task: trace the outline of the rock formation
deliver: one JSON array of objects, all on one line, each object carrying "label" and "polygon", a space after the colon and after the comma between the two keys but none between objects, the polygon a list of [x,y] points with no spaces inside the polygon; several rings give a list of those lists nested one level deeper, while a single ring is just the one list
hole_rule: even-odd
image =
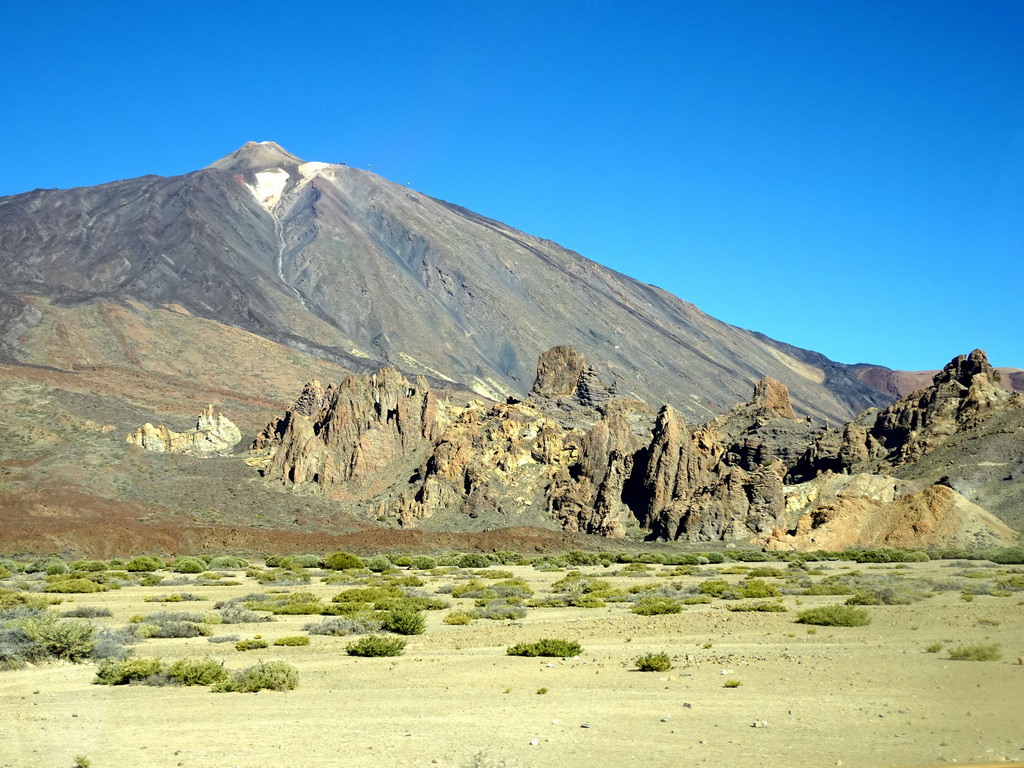
[{"label": "rock formation", "polygon": [[839,429],[827,430],[819,435],[791,472],[791,478],[798,481],[810,479],[824,471],[847,473],[867,468],[883,474],[916,461],[942,444],[953,435],[974,429],[1003,407],[1018,407],[1022,402],[1020,394],[1010,394],[999,385],[999,374],[992,369],[984,352],[976,349],[967,356],[958,356],[933,378],[932,386],[913,392],[881,411],[870,409]]},{"label": "rock formation", "polygon": [[147,423],[126,437],[126,442],[138,445],[147,450],[157,452],[177,452],[196,455],[209,455],[228,451],[241,440],[241,433],[236,425],[220,413],[214,413],[213,406],[209,406],[199,414],[195,429],[184,432],[175,432],[163,425],[157,426]]},{"label": "rock formation", "polygon": [[[477,402],[461,407],[438,397],[421,377],[413,384],[392,368],[371,376],[351,376],[338,386],[310,382],[282,419],[270,423],[254,442],[268,478],[292,485],[315,484],[338,498],[372,500],[370,515],[408,526],[451,528],[539,525],[610,537],[638,534],[649,539],[754,542],[781,549],[900,542],[997,541],[1006,533],[993,518],[951,488],[887,477],[876,470],[908,462],[959,429],[968,429],[1007,403],[1008,394],[992,386],[992,373],[981,352],[953,361],[928,389],[902,399],[884,412],[868,411],[839,429],[822,430],[809,418],[797,417],[784,384],[768,377],[756,383],[751,399],[699,426],[689,426],[674,408],[665,404],[657,413],[637,400],[617,398],[577,350],[562,345],[542,354],[530,397],[488,405]],[[815,473],[801,485],[785,486],[785,481],[810,467]],[[842,474],[873,460],[875,474]]]},{"label": "rock formation", "polygon": [[268,425],[254,443],[254,450],[272,453],[264,473],[268,478],[292,484],[313,483],[323,488],[338,489],[344,482],[378,476],[386,483],[391,463],[425,450],[443,429],[444,417],[437,398],[423,377],[417,377],[414,384],[393,368],[385,368],[374,374],[347,377],[340,385],[323,388],[318,382],[310,382],[291,409],[279,420]]}]

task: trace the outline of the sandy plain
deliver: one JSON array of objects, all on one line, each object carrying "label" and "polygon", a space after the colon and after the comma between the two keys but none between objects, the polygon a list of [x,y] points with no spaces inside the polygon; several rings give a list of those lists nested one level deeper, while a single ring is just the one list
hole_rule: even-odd
[{"label": "sandy plain", "polygon": [[[868,606],[873,622],[865,627],[811,628],[794,622],[798,610],[843,602],[844,596],[785,595],[786,613],[731,613],[726,600],[689,606],[683,613],[643,617],[630,612],[631,602],[614,602],[600,608],[531,608],[524,618],[510,622],[478,619],[467,627],[443,624],[444,611],[429,611],[426,634],[410,637],[405,655],[393,658],[355,658],[343,651],[352,638],[312,635],[310,645],[237,652],[232,643],[210,644],[208,638],[148,639],[134,647],[136,655],[172,659],[213,654],[233,670],[277,658],[300,669],[299,687],[291,692],[213,693],[207,688],[95,685],[95,664],[46,664],[0,673],[0,767],[67,768],[84,755],[94,768],[137,766],[197,768],[316,766],[512,766],[546,768],[573,766],[844,766],[851,768],[1024,761],[1024,592],[1007,597],[980,595],[969,601],[952,589],[909,605]],[[131,616],[161,610],[210,610],[217,600],[275,588],[234,573],[235,586],[131,586],[103,593],[68,596],[56,610],[85,605],[109,608],[113,614],[96,622],[123,627]],[[948,580],[971,570],[943,561],[896,566],[812,562],[812,581],[849,570],[907,579]],[[676,575],[668,565],[631,575],[614,566],[580,569],[625,589],[647,582],[693,586],[711,577],[739,581],[743,573],[716,576],[709,565],[690,575]],[[507,645],[545,636],[578,640],[584,651],[572,660],[506,656]],[[278,616],[273,623],[214,626],[214,633],[273,639],[299,633],[316,616]],[[947,648],[976,643],[1001,644],[1004,658],[993,662],[950,661]],[[527,581],[540,597],[566,572],[495,566]],[[672,671],[636,672],[635,659],[646,652],[666,652],[675,659]],[[347,585],[325,584],[315,575],[310,584],[279,588],[314,592],[328,601]],[[143,600],[181,590],[196,593],[203,601],[165,605]],[[428,594],[468,573],[422,574]],[[1023,573],[1024,567],[987,565],[989,574]],[[456,609],[472,609],[473,600],[442,595]],[[933,642],[945,645],[939,654],[924,651]],[[725,680],[741,680],[742,686],[725,688]]]}]

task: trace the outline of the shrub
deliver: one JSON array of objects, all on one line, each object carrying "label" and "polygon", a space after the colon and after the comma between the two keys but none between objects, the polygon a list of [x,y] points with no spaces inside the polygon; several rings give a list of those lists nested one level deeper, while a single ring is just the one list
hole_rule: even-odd
[{"label": "shrub", "polygon": [[473,611],[474,617],[492,620],[512,620],[522,618],[527,615],[527,610],[520,605],[511,604],[502,600],[495,600],[489,602]]},{"label": "shrub", "polygon": [[637,670],[646,672],[657,671],[666,671],[672,669],[672,665],[670,657],[665,653],[649,653],[636,659]]},{"label": "shrub", "polygon": [[274,641],[274,646],[308,646],[310,643],[310,637],[303,635],[297,636],[289,636],[280,638]]},{"label": "shrub", "polygon": [[949,649],[949,659],[954,660],[985,661],[996,661],[1000,659],[1002,655],[1000,646],[997,644],[990,645],[973,645]]},{"label": "shrub", "polygon": [[411,611],[388,611],[383,617],[381,623],[381,628],[386,631],[403,635],[416,635],[424,633],[426,622],[422,613]]},{"label": "shrub", "polygon": [[130,559],[124,566],[124,570],[131,572],[152,572],[160,569],[164,567],[163,561],[159,558],[151,556],[138,556]]},{"label": "shrub", "polygon": [[583,651],[580,644],[574,641],[550,638],[545,638],[533,643],[520,643],[506,649],[507,655],[531,657],[541,656],[546,657],[557,657],[566,658],[578,655]]},{"label": "shrub", "polygon": [[216,692],[257,692],[261,690],[270,690],[283,691],[292,690],[298,685],[298,670],[293,666],[284,662],[276,661],[260,663],[239,672],[235,672],[227,679],[215,685],[212,690]]},{"label": "shrub", "polygon": [[722,687],[731,688],[736,688],[741,686],[742,682],[737,679],[730,679],[725,681]]},{"label": "shrub", "polygon": [[78,606],[66,611],[61,614],[61,618],[87,618],[108,617],[112,616],[112,611],[106,608],[90,606]]},{"label": "shrub", "polygon": [[457,557],[455,564],[460,568],[468,569],[471,568],[488,568],[493,562],[491,558],[484,554],[474,553],[467,553]]},{"label": "shrub", "polygon": [[728,606],[728,611],[739,612],[786,612],[787,608],[782,604],[778,602],[757,602],[755,603],[742,603]]},{"label": "shrub", "polygon": [[445,615],[443,622],[450,625],[469,625],[473,619],[473,616],[469,613],[461,611],[452,611]]},{"label": "shrub", "polygon": [[406,642],[400,638],[376,635],[370,635],[350,644],[346,648],[347,655],[362,657],[377,657],[398,656],[403,654]]},{"label": "shrub", "polygon": [[633,613],[647,616],[652,615],[671,614],[683,612],[683,606],[681,602],[675,598],[652,596],[646,596],[639,599],[631,609]]},{"label": "shrub", "polygon": [[435,558],[424,555],[418,555],[410,558],[410,567],[417,570],[431,570],[438,566]]},{"label": "shrub", "polygon": [[714,580],[707,580],[700,583],[697,588],[699,593],[721,598],[729,588],[729,583],[723,579],[718,579]]},{"label": "shrub", "polygon": [[101,662],[98,669],[96,683],[103,685],[123,685],[160,675],[163,671],[163,662],[159,659],[153,658],[132,657],[124,660],[117,660],[109,659]]},{"label": "shrub", "polygon": [[223,662],[208,656],[200,658],[189,658],[181,659],[173,663],[167,671],[167,676],[171,679],[187,686],[202,685],[213,685],[228,679],[228,672],[223,666]]},{"label": "shrub", "polygon": [[742,598],[758,598],[777,597],[781,595],[781,592],[777,586],[765,582],[759,579],[748,579],[739,583],[735,589],[730,591],[735,597]]},{"label": "shrub", "polygon": [[68,563],[68,567],[72,570],[91,572],[100,572],[108,570],[108,565],[105,561],[89,560],[79,560]]},{"label": "shrub", "polygon": [[197,574],[202,573],[207,570],[205,562],[195,557],[180,557],[173,562],[170,569],[178,573]]},{"label": "shrub", "polygon": [[352,634],[357,634],[375,631],[380,629],[381,624],[380,620],[372,617],[346,617],[328,618],[321,621],[304,625],[303,630],[311,634],[331,636],[344,636]]},{"label": "shrub", "polygon": [[243,640],[236,643],[235,647],[237,651],[247,651],[267,648],[268,644],[265,640],[259,639],[252,639],[248,640]]},{"label": "shrub", "polygon": [[59,620],[52,616],[26,620],[23,624],[23,628],[28,635],[42,645],[50,656],[69,661],[79,662],[90,656],[96,644],[96,626],[83,621],[73,620]]},{"label": "shrub", "polygon": [[32,637],[21,627],[13,627],[9,628],[0,628],[0,670],[18,669],[28,663],[36,663],[44,660],[49,656],[46,648],[38,641]]},{"label": "shrub", "polygon": [[208,570],[243,570],[249,567],[248,561],[234,556],[224,555],[212,558],[207,566]]},{"label": "shrub", "polygon": [[987,553],[987,559],[999,564],[1024,564],[1024,546],[1013,546]]},{"label": "shrub", "polygon": [[932,643],[925,647],[925,652],[930,653],[937,653],[941,651],[944,645],[940,642]]},{"label": "shrub", "polygon": [[323,567],[330,570],[348,570],[365,568],[365,564],[362,559],[352,554],[344,552],[336,552],[324,558]]},{"label": "shrub", "polygon": [[797,623],[825,626],[840,626],[849,627],[864,626],[870,623],[871,619],[867,611],[863,609],[844,605],[831,605],[805,610],[798,614]]},{"label": "shrub", "polygon": [[380,573],[389,570],[393,568],[391,561],[386,557],[382,555],[378,555],[365,562],[365,567],[375,573]]},{"label": "shrub", "polygon": [[45,573],[49,575],[53,575],[65,573],[69,570],[67,566],[59,556],[53,555],[34,559],[24,566],[24,573]]},{"label": "shrub", "polygon": [[48,581],[43,591],[49,593],[64,593],[68,594],[77,593],[93,593],[107,590],[107,587],[89,579],[83,578],[76,578],[60,577]]}]

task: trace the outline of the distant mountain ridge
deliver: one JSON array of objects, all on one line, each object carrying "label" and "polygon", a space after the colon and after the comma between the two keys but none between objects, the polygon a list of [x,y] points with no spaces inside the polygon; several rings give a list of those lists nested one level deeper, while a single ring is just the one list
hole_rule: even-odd
[{"label": "distant mountain ridge", "polygon": [[305,162],[272,142],[250,143],[203,169],[174,178],[151,176],[72,190],[41,190],[0,198],[0,266],[5,276],[0,289],[0,352],[16,363],[18,331],[38,321],[18,295],[41,295],[58,304],[137,301],[156,309],[168,307],[241,328],[361,373],[389,364],[435,383],[466,386],[493,399],[527,394],[538,354],[554,345],[570,344],[601,363],[600,376],[628,395],[654,403],[668,402],[692,419],[704,419],[747,397],[754,383],[767,375],[786,383],[798,412],[835,423],[869,406],[886,406],[894,396],[860,380],[851,367],[718,321],[683,300],[601,266],[555,244],[345,165]]}]

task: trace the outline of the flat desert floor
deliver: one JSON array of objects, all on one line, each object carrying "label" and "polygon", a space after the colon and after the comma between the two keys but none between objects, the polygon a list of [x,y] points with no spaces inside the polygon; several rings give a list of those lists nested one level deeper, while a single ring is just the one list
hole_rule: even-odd
[{"label": "flat desert floor", "polygon": [[[730,564],[683,569],[660,565],[631,571],[620,565],[578,569],[633,596],[646,586],[686,597],[703,582],[721,578],[734,585],[764,565],[787,572],[762,581],[782,587],[785,612],[733,612],[734,599],[687,606],[681,613],[646,616],[630,612],[635,602],[615,601],[596,608],[532,607],[516,621],[475,620],[465,627],[442,622],[449,610],[473,610],[473,598],[452,598],[445,590],[472,577],[488,583],[487,571],[505,571],[527,582],[537,598],[549,596],[568,570],[543,571],[527,566],[498,566],[478,571],[414,572],[425,582],[416,592],[447,600],[452,608],[428,611],[426,633],[409,637],[404,656],[360,659],[344,653],[353,638],[311,635],[311,645],[242,652],[206,637],[145,640],[132,647],[136,655],[169,659],[210,654],[236,670],[263,660],[285,660],[300,670],[299,686],[289,692],[215,693],[206,687],[97,686],[95,664],[50,663],[0,673],[0,767],[68,768],[82,755],[96,768],[135,766],[201,768],[270,768],[302,766],[512,766],[544,768],[575,766],[844,766],[851,768],[1024,761],[1024,591],[966,598],[958,588],[1023,575],[1024,567],[938,561],[897,566],[840,562],[808,563],[803,572],[779,564]],[[311,591],[325,601],[359,583],[323,583],[333,572],[311,571],[311,583],[288,586],[260,583],[238,571],[224,575],[236,585],[193,587],[176,573],[177,585],[131,586],[96,594],[66,595],[56,611],[91,605],[112,611],[96,623],[121,628],[134,616],[161,610],[210,611],[216,602],[254,592]],[[795,622],[799,610],[845,602],[847,596],[794,594],[797,585],[845,574],[891,584],[946,585],[925,590],[930,596],[905,605],[868,605],[871,623],[862,627],[811,627]],[[298,634],[318,616],[279,615],[273,623],[213,625],[212,634],[273,639]],[[507,656],[506,646],[547,637],[576,640],[584,649],[573,659]],[[1000,661],[953,661],[950,647],[998,643],[1003,653]],[[637,672],[634,660],[649,652],[667,652],[675,665],[665,672]],[[203,600],[168,605],[144,600],[185,590]]]}]

